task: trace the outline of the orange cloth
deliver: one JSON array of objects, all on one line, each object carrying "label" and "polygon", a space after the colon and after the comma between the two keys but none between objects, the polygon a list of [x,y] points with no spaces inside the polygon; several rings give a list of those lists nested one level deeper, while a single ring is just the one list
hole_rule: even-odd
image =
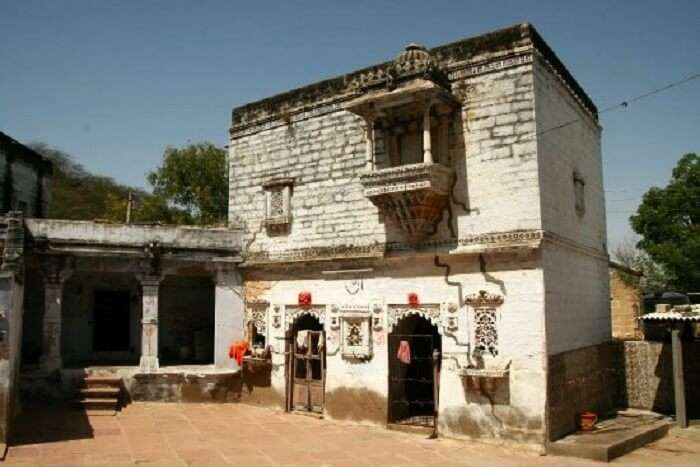
[{"label": "orange cloth", "polygon": [[411,363],[411,354],[410,345],[407,340],[401,340],[397,354],[397,358],[403,363],[407,365]]},{"label": "orange cloth", "polygon": [[233,343],[230,347],[229,352],[229,357],[236,360],[236,361],[240,367],[243,363],[243,359],[249,347],[248,341],[242,340]]}]

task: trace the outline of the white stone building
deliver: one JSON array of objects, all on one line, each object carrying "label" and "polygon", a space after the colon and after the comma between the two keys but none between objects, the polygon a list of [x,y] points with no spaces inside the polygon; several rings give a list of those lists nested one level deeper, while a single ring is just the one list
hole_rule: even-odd
[{"label": "white stone building", "polygon": [[246,325],[251,342],[271,347],[271,365],[253,357],[243,366],[244,400],[361,422],[430,425],[436,421],[439,433],[461,436],[508,439],[539,445],[573,430],[576,414],[587,409],[605,410],[611,403],[609,380],[603,368],[610,336],[605,218],[599,125],[596,107],[532,26],[524,24],[431,49],[410,45],[394,60],[235,108],[230,133],[230,225],[244,230],[243,274],[246,293]]}]

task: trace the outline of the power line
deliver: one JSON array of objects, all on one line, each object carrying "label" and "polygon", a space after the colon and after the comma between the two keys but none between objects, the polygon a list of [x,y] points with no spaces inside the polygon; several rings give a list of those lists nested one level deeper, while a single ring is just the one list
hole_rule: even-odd
[{"label": "power line", "polygon": [[[684,78],[665,85],[623,101],[605,108],[598,112],[599,115],[605,113],[622,108],[626,108],[630,105],[653,95],[659,94],[673,88],[694,80],[700,78],[700,73],[695,73]],[[582,120],[581,117],[573,120],[565,122],[559,125],[537,132],[531,134],[532,137],[537,136],[569,126]]]}]

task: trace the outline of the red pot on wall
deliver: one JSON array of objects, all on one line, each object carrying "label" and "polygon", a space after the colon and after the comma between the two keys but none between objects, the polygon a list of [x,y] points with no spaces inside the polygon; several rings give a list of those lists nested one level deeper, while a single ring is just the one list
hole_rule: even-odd
[{"label": "red pot on wall", "polygon": [[307,291],[303,291],[298,294],[298,305],[302,307],[310,307],[312,304],[312,297],[311,293]]},{"label": "red pot on wall", "polygon": [[407,297],[408,303],[411,306],[418,306],[419,304],[419,299],[418,294],[414,292],[410,292]]}]

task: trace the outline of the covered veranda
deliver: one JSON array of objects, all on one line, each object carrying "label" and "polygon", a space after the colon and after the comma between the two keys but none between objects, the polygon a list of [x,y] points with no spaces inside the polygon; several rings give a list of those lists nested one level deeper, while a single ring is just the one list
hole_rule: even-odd
[{"label": "covered veranda", "polygon": [[243,307],[241,292],[242,283],[236,267],[239,262],[239,235],[237,231],[221,228],[213,229],[173,226],[106,224],[80,221],[26,220],[30,239],[26,264],[27,283],[31,285],[26,292],[23,347],[23,378],[30,388],[60,372],[63,392],[72,380],[87,374],[114,374],[127,379],[140,378],[147,382],[168,375],[178,375],[182,380],[189,375],[230,375],[237,370],[235,362],[228,357],[229,343],[242,337]]}]

